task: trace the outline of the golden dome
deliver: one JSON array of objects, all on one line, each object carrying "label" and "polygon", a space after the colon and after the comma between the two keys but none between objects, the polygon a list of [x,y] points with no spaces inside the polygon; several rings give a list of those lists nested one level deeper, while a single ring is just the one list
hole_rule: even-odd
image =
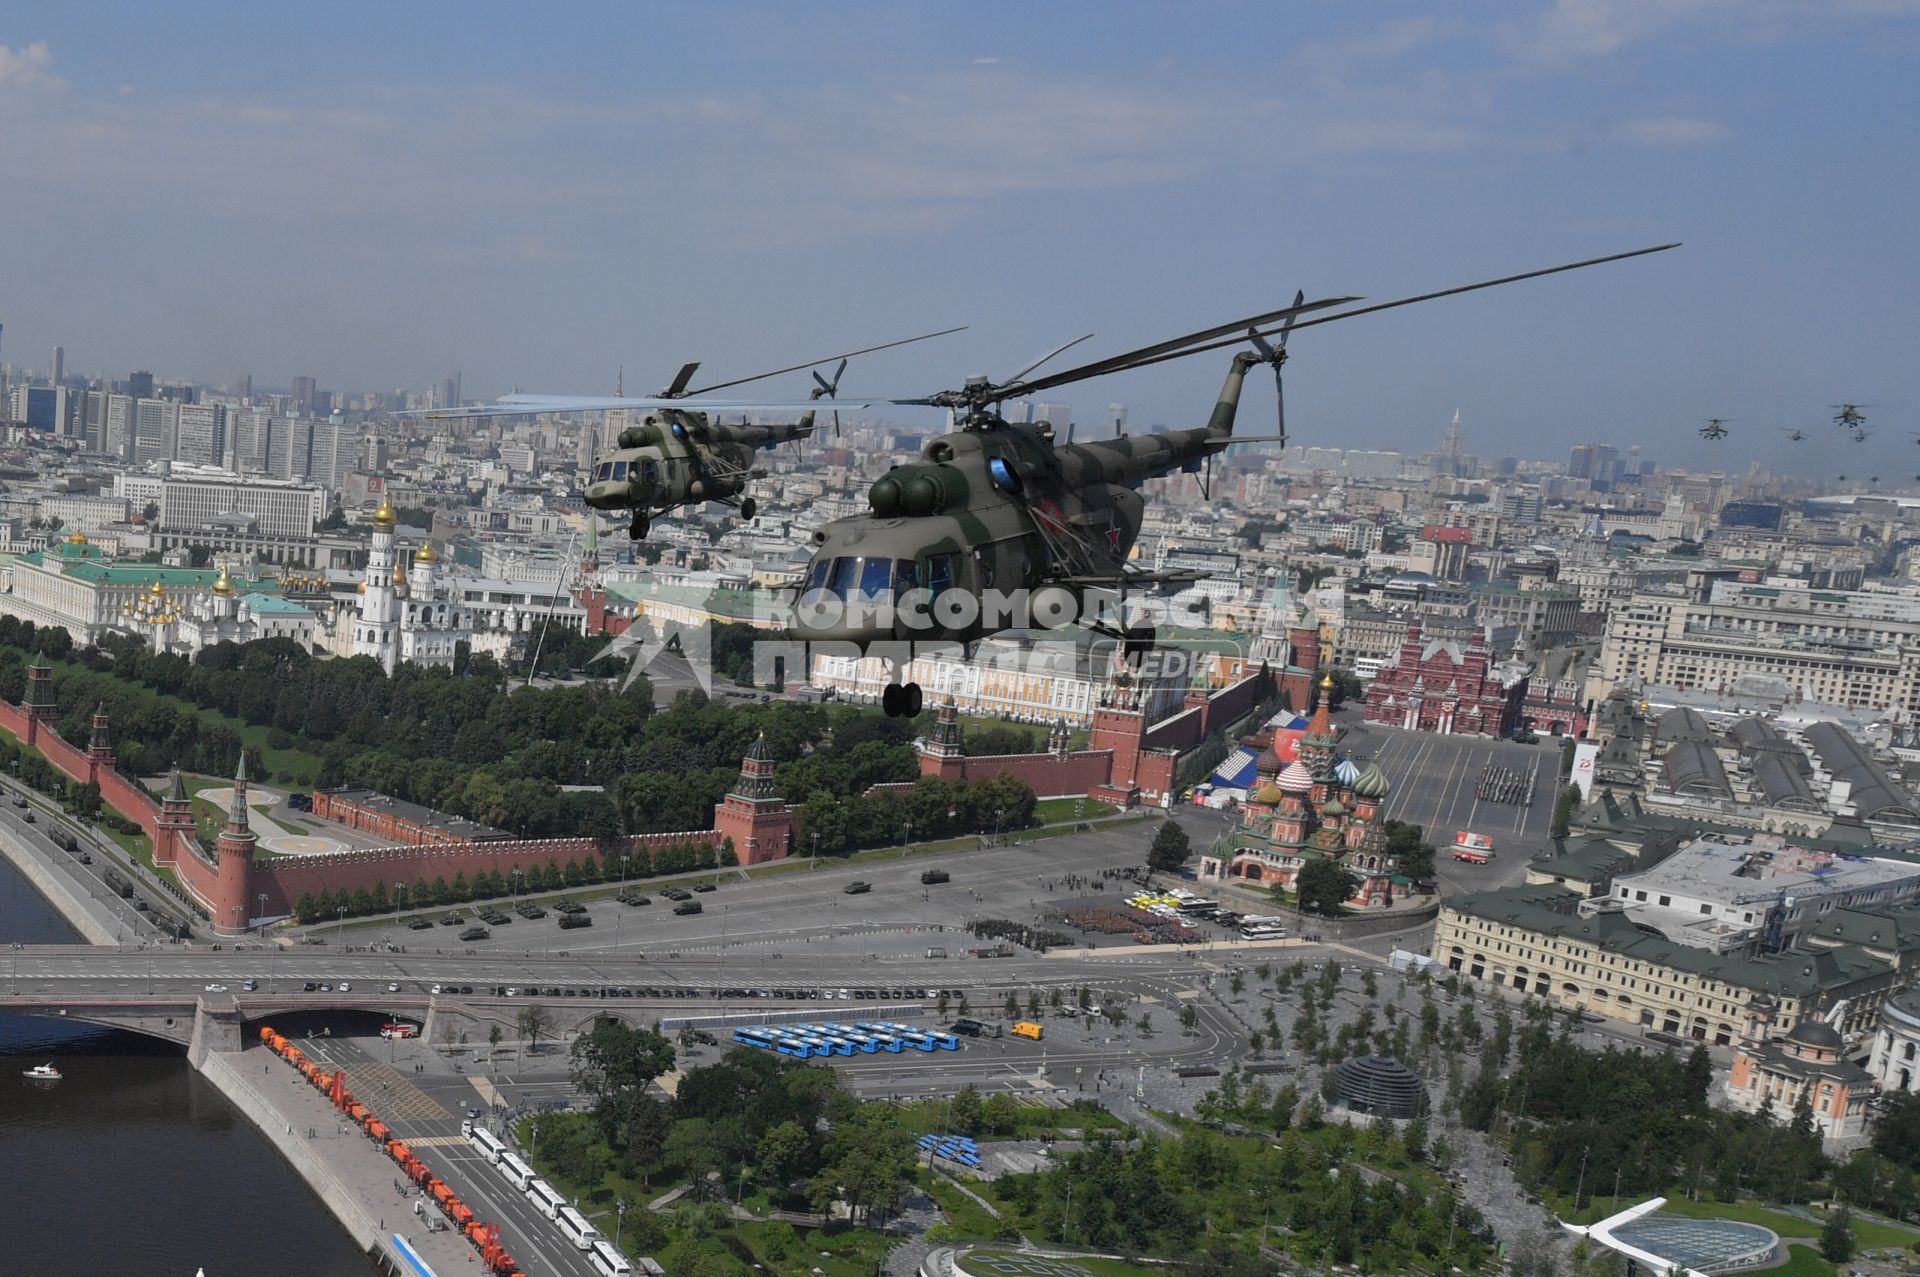
[{"label": "golden dome", "polygon": [[431,564],[437,562],[438,557],[432,547],[431,542],[423,545],[415,557],[415,562]]},{"label": "golden dome", "polygon": [[392,581],[395,586],[404,586],[406,583],[406,576],[402,565],[396,560],[392,574]]},{"label": "golden dome", "polygon": [[1321,690],[1326,691],[1332,691],[1335,685],[1330,671],[1323,678],[1320,683]]},{"label": "golden dome", "polygon": [[66,543],[72,545],[85,545],[89,543],[88,539],[83,532],[76,531],[66,539]]},{"label": "golden dome", "polygon": [[389,497],[383,493],[382,503],[373,516],[374,523],[377,528],[390,530],[395,526],[396,516]]},{"label": "golden dome", "polygon": [[357,583],[357,592],[363,595],[366,591],[366,582],[364,579]]},{"label": "golden dome", "polygon": [[212,587],[212,592],[216,595],[224,597],[234,594],[235,589],[228,572],[226,565],[222,564],[217,578]]},{"label": "golden dome", "polygon": [[162,585],[157,579],[150,585],[149,594],[157,599],[165,593]]},{"label": "golden dome", "polygon": [[1285,794],[1275,783],[1269,781],[1260,788],[1254,797],[1254,801],[1263,805],[1276,806],[1284,800]]}]

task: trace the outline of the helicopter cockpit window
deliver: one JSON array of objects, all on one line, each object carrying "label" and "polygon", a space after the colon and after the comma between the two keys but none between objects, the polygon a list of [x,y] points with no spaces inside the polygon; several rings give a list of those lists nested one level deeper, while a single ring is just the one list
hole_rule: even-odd
[{"label": "helicopter cockpit window", "polygon": [[804,592],[809,593],[823,589],[827,583],[829,575],[835,561],[822,558],[815,560],[812,565]]},{"label": "helicopter cockpit window", "polygon": [[857,578],[860,560],[852,557],[846,557],[833,560],[831,573],[826,587],[833,596],[844,600],[850,596]]},{"label": "helicopter cockpit window", "polygon": [[601,462],[594,468],[593,479],[596,482],[606,481],[611,477],[612,463],[608,462]]},{"label": "helicopter cockpit window", "polygon": [[931,595],[936,599],[954,584],[954,556],[950,554],[930,555],[926,561],[926,587]]},{"label": "helicopter cockpit window", "polygon": [[624,481],[627,475],[628,461],[613,461],[611,477],[612,481]]},{"label": "helicopter cockpit window", "polygon": [[862,602],[883,602],[891,597],[890,590],[892,580],[893,562],[884,558],[869,558],[861,561],[861,570],[859,578],[859,592]]},{"label": "helicopter cockpit window", "polygon": [[637,463],[640,478],[645,483],[649,485],[655,484],[658,479],[658,468],[656,462],[649,460],[644,460]]},{"label": "helicopter cockpit window", "polygon": [[920,581],[919,565],[912,559],[895,560],[894,566],[893,587],[896,597],[903,597],[908,593],[919,587]]},{"label": "helicopter cockpit window", "polygon": [[1010,494],[1017,494],[1021,488],[1019,477],[1006,459],[998,457],[988,459],[988,470],[993,487]]}]

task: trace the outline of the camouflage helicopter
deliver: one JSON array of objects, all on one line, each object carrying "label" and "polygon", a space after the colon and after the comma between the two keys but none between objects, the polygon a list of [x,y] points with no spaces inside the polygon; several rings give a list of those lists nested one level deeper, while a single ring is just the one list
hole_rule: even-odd
[{"label": "camouflage helicopter", "polygon": [[[1074,621],[1121,641],[1128,659],[1153,646],[1153,628],[1128,624],[1127,590],[1196,579],[1191,573],[1134,571],[1128,562],[1145,514],[1139,487],[1147,479],[1178,472],[1202,475],[1201,490],[1209,496],[1210,458],[1237,443],[1286,442],[1283,398],[1279,404],[1279,434],[1259,438],[1232,433],[1245,375],[1260,364],[1273,367],[1279,392],[1287,337],[1298,329],[1441,297],[1666,250],[1667,244],[1326,314],[1360,297],[1294,298],[1294,304],[1039,377],[1028,374],[1084,337],[1057,349],[1002,382],[973,377],[960,388],[917,398],[864,400],[857,406],[922,405],[948,408],[957,429],[926,444],[919,462],[895,468],[870,485],[868,513],[834,520],[819,530],[792,615],[791,636],[808,642],[849,644],[871,654],[878,647],[898,671],[906,662],[893,654],[916,644],[967,645],[997,632],[1018,628],[1048,629]],[[1007,421],[1001,404],[1074,382],[1243,344],[1235,354],[1208,422],[1204,427],[1078,443],[1058,440],[1051,424]],[[922,706],[921,688],[911,682],[886,687],[882,704],[889,715],[913,716]]]},{"label": "camouflage helicopter", "polygon": [[1711,440],[1718,440],[1728,435],[1727,423],[1729,419],[1711,418],[1699,431],[1702,437]]},{"label": "camouflage helicopter", "polygon": [[[964,326],[916,336],[691,390],[686,388],[701,364],[688,362],[658,397],[604,398],[510,394],[490,405],[402,414],[432,418],[561,415],[622,409],[645,414],[637,424],[620,431],[615,450],[595,458],[585,494],[585,503],[593,509],[629,513],[629,538],[645,538],[652,515],[710,501],[733,507],[745,521],[755,517],[756,501],[745,493],[747,484],[767,474],[752,463],[756,451],[812,436],[818,400],[832,400],[850,358],[961,331]],[[786,373],[813,369],[837,359],[839,363],[831,379],[813,371],[815,387],[801,404],[737,404],[694,397]],[[796,423],[727,425],[713,419],[726,411],[801,411]]]}]

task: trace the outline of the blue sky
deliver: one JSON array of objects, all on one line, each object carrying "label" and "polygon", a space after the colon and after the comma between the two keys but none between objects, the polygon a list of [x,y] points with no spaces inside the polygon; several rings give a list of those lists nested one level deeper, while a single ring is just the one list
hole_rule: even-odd
[{"label": "blue sky", "polygon": [[[74,369],[280,384],[304,372],[338,388],[417,387],[458,367],[470,392],[607,392],[623,363],[630,391],[655,388],[689,357],[726,376],[958,322],[971,331],[855,365],[847,390],[920,394],[978,371],[1003,375],[1065,338],[1093,329],[1092,355],[1278,305],[1296,289],[1386,297],[1677,238],[1678,252],[1302,333],[1289,369],[1289,424],[1300,443],[1428,447],[1459,406],[1470,450],[1555,457],[1580,438],[1640,444],[1663,463],[1920,473],[1914,210],[1920,193],[1920,4],[1907,0],[1630,0],[1467,6],[1195,3],[149,6],[14,5],[0,15],[0,307],[8,362],[44,365],[57,341]],[[1061,391],[1089,423],[1119,399],[1140,423],[1202,420],[1223,371],[1218,355]],[[1878,434],[1864,447],[1792,446],[1779,428],[1819,425],[1839,398],[1869,401]],[[1710,448],[1692,432],[1710,414],[1736,419],[1734,438]]]}]

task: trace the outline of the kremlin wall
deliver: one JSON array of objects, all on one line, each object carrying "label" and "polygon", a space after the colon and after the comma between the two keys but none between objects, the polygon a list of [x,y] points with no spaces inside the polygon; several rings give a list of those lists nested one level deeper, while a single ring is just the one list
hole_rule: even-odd
[{"label": "kremlin wall", "polygon": [[[366,798],[316,792],[314,814],[395,838],[396,846],[255,860],[256,835],[249,829],[243,764],[226,827],[208,849],[197,835],[193,802],[176,767],[166,796],[158,799],[116,768],[106,713],[96,712],[87,749],[80,749],[57,734],[51,668],[37,659],[30,667],[22,706],[0,705],[0,726],[76,782],[98,784],[104,804],[150,838],[155,866],[170,869],[222,937],[244,934],[260,920],[289,916],[301,896],[498,871],[503,873],[607,853],[608,847],[590,838],[518,840],[484,828],[432,830],[365,821]],[[1217,691],[1197,685],[1175,713],[1150,723],[1144,697],[1125,664],[1116,664],[1100,694],[1087,750],[1069,750],[1064,725],[1057,725],[1046,753],[1003,756],[966,756],[955,704],[943,705],[920,751],[920,773],[956,782],[1011,773],[1043,797],[1084,797],[1124,810],[1140,805],[1167,806],[1175,800],[1179,759],[1214,732],[1227,730],[1256,709],[1262,688],[1275,682],[1262,668]],[[794,813],[775,791],[774,762],[757,740],[734,786],[715,808],[712,829],[627,836],[627,851],[650,851],[674,845],[730,845],[738,865],[751,865],[785,858],[793,845]],[[1305,672],[1289,668],[1283,678],[1290,680]]]}]

